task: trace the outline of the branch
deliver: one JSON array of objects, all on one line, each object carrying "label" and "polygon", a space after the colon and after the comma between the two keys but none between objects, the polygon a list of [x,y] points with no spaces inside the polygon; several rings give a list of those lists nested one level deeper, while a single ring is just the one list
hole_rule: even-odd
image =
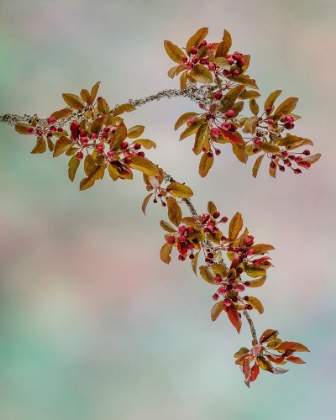
[{"label": "branch", "polygon": [[252,320],[249,314],[245,309],[243,312],[243,313],[247,320],[249,324],[251,332],[252,337],[254,342],[253,345],[257,344],[258,342],[256,331]]}]

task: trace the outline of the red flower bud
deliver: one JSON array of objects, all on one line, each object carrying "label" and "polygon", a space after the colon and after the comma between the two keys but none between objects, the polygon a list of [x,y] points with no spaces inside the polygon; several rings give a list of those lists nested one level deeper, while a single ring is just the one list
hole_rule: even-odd
[{"label": "red flower bud", "polygon": [[214,98],[214,99],[219,100],[222,98],[222,93],[223,92],[219,91],[215,93]]},{"label": "red flower bud", "polygon": [[232,118],[235,114],[235,113],[232,109],[228,109],[230,110],[226,111],[225,116],[228,118]]},{"label": "red flower bud", "polygon": [[196,54],[198,50],[198,48],[194,46],[193,45],[190,49],[190,53],[192,54]]},{"label": "red flower bud", "polygon": [[210,134],[214,137],[218,138],[220,135],[220,130],[219,132],[218,128],[213,128],[210,130]]},{"label": "red flower bud", "polygon": [[220,216],[220,212],[216,211],[213,213],[213,216],[215,219],[219,217]]},{"label": "red flower bud", "polygon": [[174,236],[169,236],[167,239],[167,243],[172,244],[176,243],[175,242],[175,240]]},{"label": "red flower bud", "polygon": [[131,157],[128,156],[124,158],[124,162],[127,164],[133,163],[132,162],[132,161]]},{"label": "red flower bud", "polygon": [[78,152],[77,151],[76,156],[79,160],[82,160],[83,158],[83,153],[82,152]]},{"label": "red flower bud", "polygon": [[232,58],[235,60],[239,60],[243,59],[243,54],[237,51],[232,55]]},{"label": "red flower bud", "polygon": [[209,63],[208,65],[208,69],[211,71],[215,71],[216,69],[216,65],[213,63]]}]

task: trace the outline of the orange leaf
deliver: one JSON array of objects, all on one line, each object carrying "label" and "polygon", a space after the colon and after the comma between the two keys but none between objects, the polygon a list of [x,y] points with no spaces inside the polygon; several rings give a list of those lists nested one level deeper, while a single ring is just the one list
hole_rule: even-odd
[{"label": "orange leaf", "polygon": [[231,241],[237,238],[239,233],[241,230],[243,226],[243,220],[241,215],[238,211],[233,217],[230,222],[229,229],[229,238]]},{"label": "orange leaf", "polygon": [[295,364],[305,364],[306,362],[301,359],[301,358],[293,356],[290,356],[286,358],[286,361],[289,361]]},{"label": "orange leaf", "polygon": [[241,327],[242,323],[239,313],[235,307],[231,305],[227,308],[227,312],[229,319],[234,327],[235,327],[238,333],[240,332]]},{"label": "orange leaf", "polygon": [[211,317],[212,321],[215,321],[223,310],[224,310],[223,303],[223,301],[219,301],[212,307],[211,312]]},{"label": "orange leaf", "polygon": [[168,215],[169,219],[175,226],[179,226],[180,222],[182,218],[182,211],[180,207],[175,198],[171,197],[168,197],[167,199]]},{"label": "orange leaf", "polygon": [[259,342],[261,343],[268,342],[275,339],[279,333],[277,330],[270,329],[266,329],[260,337]]},{"label": "orange leaf", "polygon": [[81,110],[85,107],[80,97],[76,95],[69,93],[64,93],[66,94],[62,94],[64,101],[72,108],[77,110]]},{"label": "orange leaf", "polygon": [[148,203],[150,199],[153,194],[154,193],[150,193],[150,194],[146,196],[143,202],[142,206],[142,210],[145,215],[146,215],[146,210]]},{"label": "orange leaf", "polygon": [[172,247],[173,247],[171,244],[165,243],[162,247],[160,251],[160,257],[163,262],[167,264],[169,264],[171,260],[170,253],[171,255]]},{"label": "orange leaf", "polygon": [[296,342],[286,341],[285,341],[281,343],[281,344],[277,349],[277,351],[281,351],[290,350],[301,352],[309,352],[309,349],[305,346],[302,344]]}]

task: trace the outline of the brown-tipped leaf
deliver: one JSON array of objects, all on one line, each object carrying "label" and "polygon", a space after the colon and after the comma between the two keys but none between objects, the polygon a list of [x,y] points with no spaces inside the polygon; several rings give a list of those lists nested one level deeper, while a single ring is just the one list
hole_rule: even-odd
[{"label": "brown-tipped leaf", "polygon": [[253,167],[252,172],[253,177],[256,178],[262,161],[265,155],[260,155],[256,160]]},{"label": "brown-tipped leaf", "polygon": [[229,229],[229,238],[231,241],[237,238],[239,233],[241,230],[243,226],[243,220],[241,215],[238,211],[233,217],[230,222]]},{"label": "brown-tipped leaf", "polygon": [[182,218],[182,211],[180,207],[175,198],[171,197],[168,197],[167,199],[168,215],[169,219],[175,226],[179,226],[180,222]]},{"label": "brown-tipped leaf", "polygon": [[170,244],[166,243],[161,247],[160,253],[160,257],[163,262],[167,264],[169,264],[171,260],[170,253],[171,255],[172,247],[174,247]]},{"label": "brown-tipped leaf", "polygon": [[218,301],[220,302],[215,303],[211,310],[211,317],[212,321],[215,321],[223,310],[224,310],[223,303],[223,301]]},{"label": "brown-tipped leaf", "polygon": [[68,163],[68,175],[69,179],[73,182],[76,174],[76,172],[80,164],[80,160],[78,159],[76,155],[72,156]]},{"label": "brown-tipped leaf", "polygon": [[72,108],[77,110],[81,110],[85,107],[83,103],[83,102],[79,96],[69,93],[64,93],[66,94],[62,94],[63,98],[67,105],[68,105]]},{"label": "brown-tipped leaf", "polygon": [[182,126],[184,124],[190,119],[199,115],[198,113],[194,112],[189,112],[182,114],[178,119],[175,124],[174,129],[176,130]]},{"label": "brown-tipped leaf", "polygon": [[146,214],[146,209],[149,201],[153,194],[154,193],[150,193],[150,194],[146,196],[143,202],[142,206],[142,210],[145,216]]},{"label": "brown-tipped leaf", "polygon": [[205,177],[206,176],[213,165],[214,161],[214,157],[213,156],[209,157],[207,153],[203,153],[203,154],[200,161],[199,168],[199,173],[201,177]]},{"label": "brown-tipped leaf", "polygon": [[173,196],[179,198],[188,198],[192,196],[193,196],[193,191],[187,186],[183,184],[177,182],[173,182],[166,187],[167,192],[168,192]]},{"label": "brown-tipped leaf", "polygon": [[197,49],[208,34],[208,28],[206,27],[202,27],[204,28],[199,29],[188,41],[186,45],[186,50],[189,55],[190,53],[190,51],[191,47],[195,46]]},{"label": "brown-tipped leaf", "polygon": [[201,65],[196,65],[191,69],[190,74],[197,82],[205,84],[208,84],[213,82],[213,77],[211,71],[205,67]]},{"label": "brown-tipped leaf", "polygon": [[46,150],[46,140],[42,137],[38,137],[35,146],[31,152],[31,154],[41,154],[45,152]]},{"label": "brown-tipped leaf", "polygon": [[164,43],[165,50],[168,55],[173,61],[177,63],[181,63],[182,59],[185,55],[185,54],[178,46],[167,40],[165,40]]}]

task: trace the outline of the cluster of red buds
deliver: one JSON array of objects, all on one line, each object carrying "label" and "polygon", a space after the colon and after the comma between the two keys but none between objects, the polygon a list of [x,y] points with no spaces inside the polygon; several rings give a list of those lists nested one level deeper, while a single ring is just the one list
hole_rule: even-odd
[{"label": "cluster of red buds", "polygon": [[[191,226],[187,227],[188,226],[182,224],[178,228],[176,233],[167,237],[167,243],[172,245],[176,245],[179,253],[178,260],[183,261],[189,256],[190,260],[194,259],[194,255],[193,250],[194,252],[195,245],[191,240],[195,238],[195,232],[196,232],[195,228]],[[197,231],[196,235],[198,235]]]},{"label": "cluster of red buds", "polygon": [[54,133],[63,133],[63,130],[64,131],[62,127],[57,127],[55,124],[57,120],[56,117],[52,116],[47,119],[46,123],[42,126],[28,126],[26,130],[26,134],[38,136],[37,137],[47,136],[45,137],[50,138],[56,134]]}]

